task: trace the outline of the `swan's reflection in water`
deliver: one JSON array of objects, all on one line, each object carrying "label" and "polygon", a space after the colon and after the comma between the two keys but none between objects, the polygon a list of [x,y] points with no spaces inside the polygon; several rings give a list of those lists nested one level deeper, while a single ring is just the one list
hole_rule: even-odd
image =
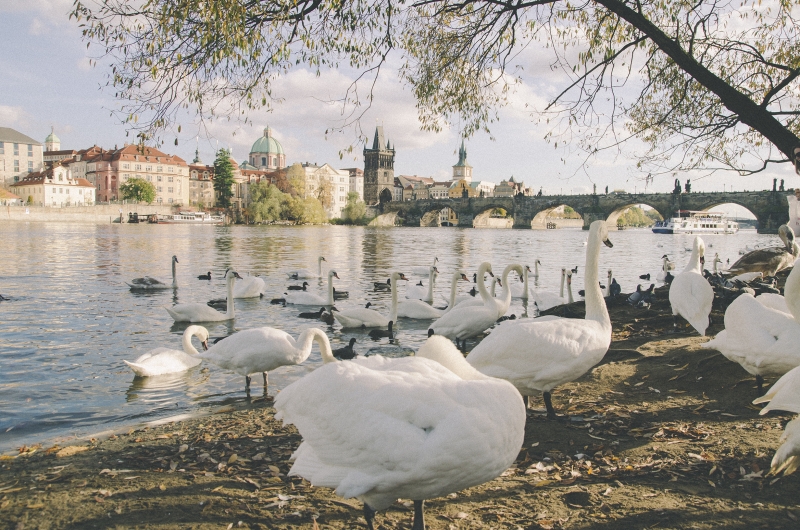
[{"label": "swan's reflection in water", "polygon": [[145,377],[134,376],[132,381],[126,392],[126,402],[140,401],[155,408],[161,408],[175,402],[176,397],[189,394],[193,387],[198,387],[207,383],[209,379],[209,369],[200,365],[184,372]]}]

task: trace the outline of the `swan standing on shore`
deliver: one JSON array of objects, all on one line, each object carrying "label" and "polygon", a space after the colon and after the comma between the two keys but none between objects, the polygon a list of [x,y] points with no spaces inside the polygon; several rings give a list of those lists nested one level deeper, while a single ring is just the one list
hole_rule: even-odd
[{"label": "swan standing on shore", "polygon": [[552,405],[550,391],[557,386],[579,378],[600,361],[608,350],[611,340],[611,323],[598,280],[598,265],[601,242],[611,248],[605,221],[596,221],[591,224],[586,253],[585,277],[586,283],[585,319],[576,319],[548,317],[507,322],[495,329],[468,354],[467,361],[477,370],[489,376],[504,379],[510,382],[525,396],[531,396],[543,391],[548,418],[555,419],[556,415]]},{"label": "swan standing on shore", "polygon": [[319,256],[317,260],[318,262],[318,271],[319,272],[315,273],[307,269],[299,269],[292,271],[287,272],[289,278],[297,280],[301,279],[305,279],[322,278],[322,269],[321,263],[326,260],[323,256]]},{"label": "swan standing on shore", "polygon": [[328,272],[327,297],[325,298],[313,292],[300,290],[295,290],[284,293],[284,299],[286,304],[297,305],[311,305],[334,306],[333,278],[340,279],[336,271],[331,270]]},{"label": "swan standing on shore", "polygon": [[235,319],[233,289],[236,278],[241,278],[237,272],[230,270],[226,273],[227,293],[227,311],[222,313],[202,303],[192,303],[178,304],[174,306],[165,308],[175,322],[215,322]]},{"label": "swan standing on shore", "polygon": [[203,326],[191,325],[184,330],[182,341],[183,351],[160,347],[152,350],[142,355],[132,362],[124,361],[134,372],[139,377],[154,376],[182,372],[200,364],[202,360],[199,356],[191,341],[192,336],[197,336],[200,340],[204,350],[208,348],[208,331]]},{"label": "swan standing on shore", "polygon": [[389,319],[373,309],[365,308],[354,308],[346,309],[342,311],[332,310],[333,317],[341,324],[343,328],[354,328],[371,327],[386,328],[390,321],[397,323],[398,308],[397,280],[408,280],[403,273],[395,272],[390,276],[391,294],[391,307]]},{"label": "swan standing on shore", "polygon": [[166,289],[170,288],[174,289],[178,287],[176,275],[176,265],[178,262],[177,256],[173,255],[171,264],[172,270],[172,283],[169,284],[155,278],[147,276],[131,280],[131,282],[126,282],[131,290],[145,290]]},{"label": "swan standing on shore", "polygon": [[678,326],[677,316],[685,318],[693,328],[699,332],[701,336],[705,336],[705,332],[709,324],[709,316],[711,311],[714,294],[713,288],[704,277],[702,273],[702,265],[704,261],[705,246],[703,240],[697,235],[693,243],[692,253],[684,271],[677,275],[672,282],[669,292],[669,300],[672,308],[674,327]]},{"label": "swan standing on shore", "polygon": [[[770,403],[759,412],[761,416],[772,410],[776,410],[800,413],[800,366],[788,372],[772,385],[765,395],[754,400],[753,404]],[[783,471],[785,475],[791,474],[800,467],[800,418],[796,418],[788,422],[780,439],[782,444],[777,450],[772,460],[770,474],[777,474]]]},{"label": "swan standing on shore", "polygon": [[415,356],[396,358],[376,356],[324,365],[281,391],[275,399],[276,418],[295,425],[304,439],[292,457],[294,463],[289,473],[309,480],[314,486],[334,488],[338,496],[362,500],[368,529],[373,529],[375,512],[389,506],[399,498],[412,499],[415,507],[413,529],[424,529],[424,500],[445,495],[492,480],[508,468],[517,457],[524,438],[525,407],[516,390],[506,382],[485,376],[468,365],[459,351],[446,338],[434,336],[427,339]]},{"label": "swan standing on shore", "polygon": [[750,251],[734,263],[726,272],[733,275],[751,272],[761,272],[765,276],[774,276],[777,272],[793,266],[794,262],[800,253],[800,246],[795,240],[795,235],[791,227],[784,224],[779,227],[778,234],[784,245],[782,246],[763,248]]},{"label": "swan standing on shore", "polygon": [[246,380],[245,390],[249,393],[251,380],[250,374],[261,372],[263,374],[264,392],[267,392],[268,372],[282,366],[296,365],[305,361],[310,354],[313,342],[317,342],[324,363],[335,362],[327,335],[319,328],[309,328],[303,331],[296,340],[284,331],[269,327],[263,327],[240,331],[211,346],[206,352],[199,354],[200,358],[232,372],[245,376]]}]

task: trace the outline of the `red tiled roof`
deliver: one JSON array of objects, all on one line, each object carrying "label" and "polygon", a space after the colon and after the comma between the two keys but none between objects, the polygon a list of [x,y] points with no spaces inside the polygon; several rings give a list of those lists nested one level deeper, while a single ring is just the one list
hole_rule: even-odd
[{"label": "red tiled roof", "polygon": [[20,199],[22,198],[4,189],[0,188],[0,199]]}]

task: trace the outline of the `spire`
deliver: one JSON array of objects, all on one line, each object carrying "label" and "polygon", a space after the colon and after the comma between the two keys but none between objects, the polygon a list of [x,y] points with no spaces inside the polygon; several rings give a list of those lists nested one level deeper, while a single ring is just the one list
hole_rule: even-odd
[{"label": "spire", "polygon": [[195,164],[202,164],[202,162],[199,156],[199,147],[195,152],[195,156],[192,162]]},{"label": "spire", "polygon": [[379,150],[383,148],[384,142],[384,134],[382,126],[376,126],[376,130],[374,138],[372,150]]}]

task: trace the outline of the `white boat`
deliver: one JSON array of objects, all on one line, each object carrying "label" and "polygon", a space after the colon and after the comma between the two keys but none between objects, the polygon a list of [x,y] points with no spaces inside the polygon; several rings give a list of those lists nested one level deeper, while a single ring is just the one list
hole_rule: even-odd
[{"label": "white boat", "polygon": [[718,212],[696,211],[681,210],[677,212],[675,217],[662,221],[657,221],[651,230],[655,233],[670,234],[684,233],[689,234],[735,234],[739,229],[738,223],[734,221],[728,220],[725,213]]},{"label": "white boat", "polygon": [[150,223],[165,224],[222,224],[224,221],[224,216],[212,215],[207,212],[181,212],[171,215],[163,215],[151,216]]}]

